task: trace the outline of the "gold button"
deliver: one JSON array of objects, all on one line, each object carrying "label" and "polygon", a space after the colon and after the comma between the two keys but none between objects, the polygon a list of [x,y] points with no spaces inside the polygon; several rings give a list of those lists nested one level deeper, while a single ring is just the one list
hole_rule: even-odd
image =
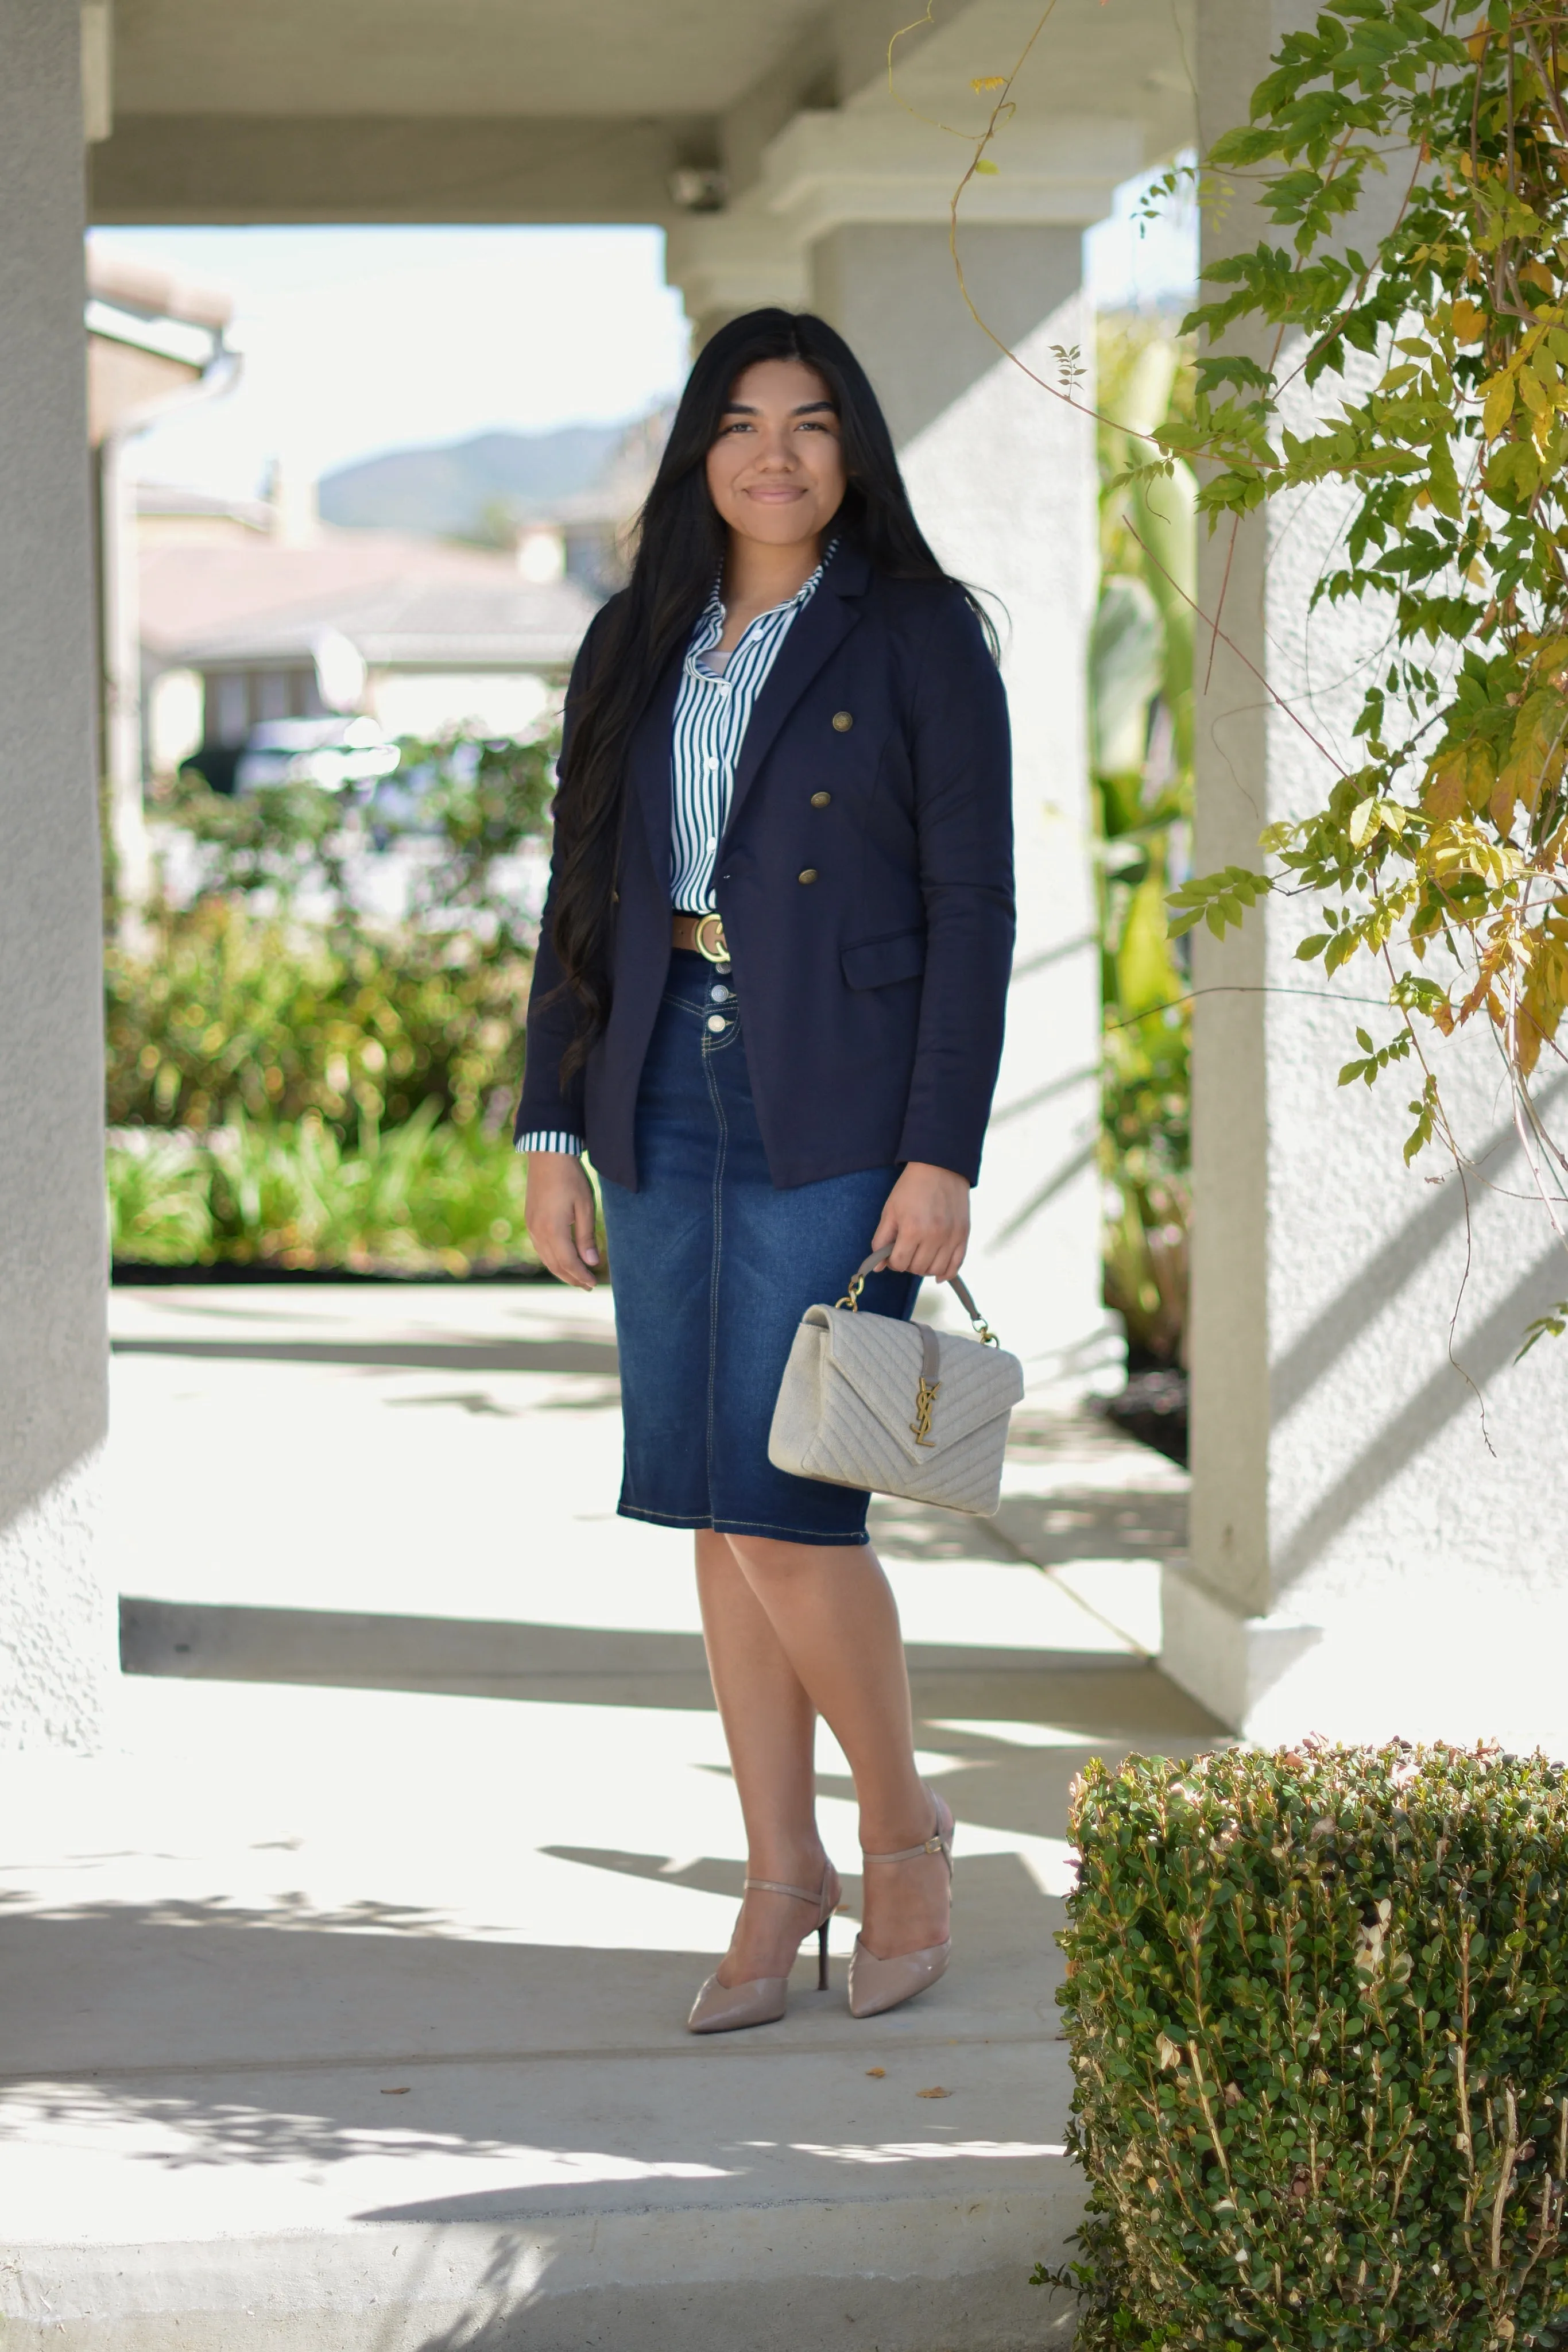
[{"label": "gold button", "polygon": [[804,886],[815,883],[819,877],[817,869],[809,867],[800,871],[798,877],[798,881]]},{"label": "gold button", "polygon": [[834,730],[842,733],[849,731],[854,723],[852,714],[846,710],[841,710],[832,715],[831,724]]},{"label": "gold button", "polygon": [[819,791],[810,795],[810,805],[815,808],[823,808],[830,804],[832,796],[828,791]]}]

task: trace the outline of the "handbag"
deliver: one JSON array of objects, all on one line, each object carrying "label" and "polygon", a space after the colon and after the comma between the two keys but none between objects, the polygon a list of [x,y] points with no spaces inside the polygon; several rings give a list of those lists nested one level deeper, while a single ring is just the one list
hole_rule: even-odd
[{"label": "handbag", "polygon": [[866,1257],[837,1305],[808,1307],[795,1333],[773,1414],[768,1451],[772,1465],[799,1475],[989,1517],[999,1505],[1001,1470],[1011,1410],[1023,1396],[1022,1364],[999,1347],[958,1276],[947,1277],[979,1336],[974,1339],[860,1309],[859,1297],[867,1275],[887,1264],[891,1246]]}]

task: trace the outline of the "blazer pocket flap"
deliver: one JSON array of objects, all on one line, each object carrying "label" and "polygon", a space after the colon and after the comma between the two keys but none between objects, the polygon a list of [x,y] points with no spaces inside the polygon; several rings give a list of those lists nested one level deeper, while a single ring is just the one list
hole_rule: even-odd
[{"label": "blazer pocket flap", "polygon": [[925,939],[923,931],[915,930],[845,947],[841,952],[841,970],[846,984],[854,989],[871,989],[918,977],[924,971],[925,960]]},{"label": "blazer pocket flap", "polygon": [[809,1318],[825,1322],[830,1362],[912,1460],[929,1460],[984,1425],[1009,1412],[1022,1399],[1022,1366],[1009,1354],[958,1337],[938,1334],[941,1378],[923,1423],[919,1416],[924,1353],[921,1332],[910,1323],[880,1315],[814,1308]]}]

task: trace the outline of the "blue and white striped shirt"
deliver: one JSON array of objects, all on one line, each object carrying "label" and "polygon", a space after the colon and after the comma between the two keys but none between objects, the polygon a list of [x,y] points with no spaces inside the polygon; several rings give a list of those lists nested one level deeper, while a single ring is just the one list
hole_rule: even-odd
[{"label": "blue and white striped shirt", "polygon": [[[715,653],[726,622],[719,583],[695,627],[685,656],[673,719],[671,908],[692,913],[715,912],[714,866],[727,817],[738,761],[752,710],[794,620],[814,593],[838,543],[833,541],[811,576],[791,599],[753,618],[727,656]],[[534,1130],[518,1139],[517,1150],[579,1152],[582,1139],[570,1132]]]}]

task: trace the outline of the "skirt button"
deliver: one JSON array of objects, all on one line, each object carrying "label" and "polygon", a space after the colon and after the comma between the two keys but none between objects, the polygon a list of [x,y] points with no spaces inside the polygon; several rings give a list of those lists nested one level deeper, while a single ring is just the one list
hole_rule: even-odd
[{"label": "skirt button", "polygon": [[716,1013],[708,1016],[706,1024],[709,1031],[716,1034],[725,1032],[727,1024],[724,1016]]},{"label": "skirt button", "polygon": [[809,867],[800,871],[798,877],[799,884],[807,885],[814,884],[818,878],[818,869]]}]

